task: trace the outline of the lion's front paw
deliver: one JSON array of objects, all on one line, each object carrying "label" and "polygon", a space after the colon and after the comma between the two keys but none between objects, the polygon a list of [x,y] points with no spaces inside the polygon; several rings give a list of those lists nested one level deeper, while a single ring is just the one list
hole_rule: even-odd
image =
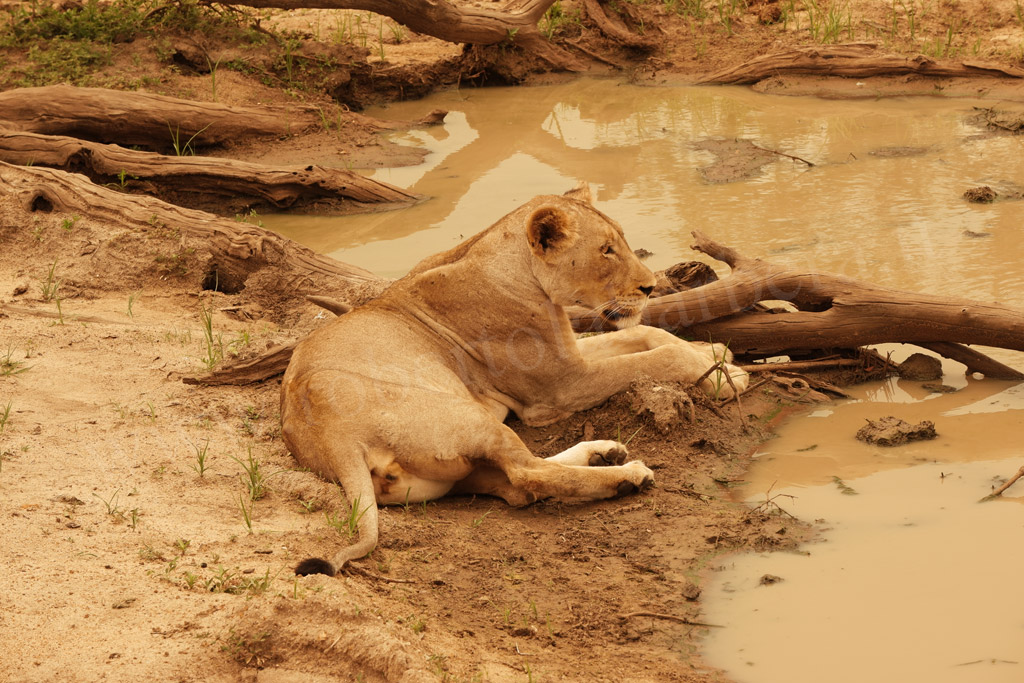
[{"label": "lion's front paw", "polygon": [[712,371],[701,383],[701,389],[710,396],[717,399],[725,399],[733,397],[737,393],[743,393],[749,385],[749,373],[733,365],[725,364],[724,368],[720,367]]},{"label": "lion's front paw", "polygon": [[640,461],[633,461],[621,466],[626,476],[617,487],[617,495],[626,495],[647,489],[654,484],[654,472],[647,467]]},{"label": "lion's front paw", "polygon": [[602,440],[598,441],[586,442],[589,451],[588,458],[588,466],[609,466],[620,465],[624,463],[628,455],[628,451],[624,445],[616,441],[608,440]]}]

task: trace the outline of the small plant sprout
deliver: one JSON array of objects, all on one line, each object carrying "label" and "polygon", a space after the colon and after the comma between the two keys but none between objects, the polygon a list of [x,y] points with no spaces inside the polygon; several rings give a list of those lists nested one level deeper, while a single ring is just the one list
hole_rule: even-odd
[{"label": "small plant sprout", "polygon": [[0,357],[0,375],[5,377],[19,374],[29,369],[29,367],[25,367],[24,361],[14,360],[12,347],[8,347],[6,353]]},{"label": "small plant sprout", "polygon": [[203,327],[204,335],[205,355],[201,360],[209,372],[224,358],[224,347],[222,337],[220,333],[215,334],[213,328],[213,313],[212,309],[207,308],[204,303],[201,310],[201,320]]},{"label": "small plant sprout", "polygon": [[80,220],[80,216],[75,215],[63,218],[61,222],[61,229],[68,233],[70,233],[73,229],[75,224]]},{"label": "small plant sprout", "polygon": [[0,413],[0,434],[2,434],[5,430],[9,420],[12,408],[13,400],[9,400],[6,405]]},{"label": "small plant sprout", "polygon": [[191,543],[191,541],[187,539],[177,539],[174,545],[180,556],[184,556]]},{"label": "small plant sprout", "polygon": [[325,517],[328,525],[334,528],[338,533],[350,538],[354,537],[358,530],[358,523],[369,508],[369,506],[360,510],[360,498],[357,496],[352,502],[349,513],[344,517],[325,511]]},{"label": "small plant sprout", "polygon": [[248,449],[248,459],[244,461],[234,456],[230,456],[243,467],[244,474],[239,477],[245,485],[251,501],[256,501],[263,497],[267,491],[267,479],[277,473],[276,472],[269,475],[265,474],[258,459],[253,456],[251,445]]},{"label": "small plant sprout", "polygon": [[60,287],[61,281],[55,277],[55,270],[58,262],[56,259],[48,270],[47,276],[41,286],[41,297],[44,302],[49,302],[55,298]]},{"label": "small plant sprout", "polygon": [[479,517],[474,519],[471,523],[471,528],[479,528],[488,515],[490,515],[494,510],[489,510]]},{"label": "small plant sprout", "polygon": [[252,515],[251,515],[254,503],[250,498],[247,505],[246,497],[241,493],[239,493],[239,504],[242,514],[244,522],[250,534],[253,534],[252,521]]},{"label": "small plant sprout", "polygon": [[201,477],[203,477],[207,467],[209,440],[207,439],[202,447],[192,444],[196,454],[196,462],[192,463],[191,466],[197,473]]},{"label": "small plant sprout", "polygon": [[172,128],[169,122],[168,127],[171,135],[172,145],[176,156],[194,156],[196,153],[193,144],[196,138],[202,134],[211,124],[205,126],[197,131],[182,144],[180,128]]},{"label": "small plant sprout", "polygon": [[137,526],[142,514],[141,510],[138,508],[134,508],[129,511],[129,515],[130,525],[133,531],[137,529]]},{"label": "small plant sprout", "polygon": [[105,499],[95,493],[91,494],[105,504],[107,515],[123,517],[123,514],[120,509],[117,501],[121,489],[119,488],[113,493],[109,499]]},{"label": "small plant sprout", "polygon": [[129,295],[127,307],[127,314],[130,318],[134,318],[133,307],[135,302],[138,298],[140,292],[136,292],[130,295]]}]

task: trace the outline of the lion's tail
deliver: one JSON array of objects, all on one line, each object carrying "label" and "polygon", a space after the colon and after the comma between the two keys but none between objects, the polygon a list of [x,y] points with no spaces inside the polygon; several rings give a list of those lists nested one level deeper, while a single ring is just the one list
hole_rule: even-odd
[{"label": "lion's tail", "polygon": [[378,541],[379,518],[376,498],[372,479],[369,469],[365,467],[357,467],[346,480],[340,482],[351,505],[351,509],[348,517],[340,521],[338,526],[341,533],[358,534],[358,540],[353,544],[346,546],[329,561],[321,558],[309,558],[302,561],[294,568],[297,575],[322,574],[334,576],[350,561],[364,557],[374,550]]}]

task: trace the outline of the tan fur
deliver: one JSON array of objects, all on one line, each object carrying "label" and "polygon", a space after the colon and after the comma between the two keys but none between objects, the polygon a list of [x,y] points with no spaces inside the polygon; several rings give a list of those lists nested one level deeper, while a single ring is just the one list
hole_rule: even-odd
[{"label": "tan fur", "polygon": [[[329,323],[298,345],[282,383],[283,438],[300,464],[341,485],[361,515],[358,541],[337,554],[325,571],[336,572],[348,561],[368,554],[377,543],[377,504],[419,502],[454,492],[494,494],[517,506],[547,497],[569,500],[603,499],[652,484],[654,474],[638,460],[624,464],[626,449],[612,441],[585,442],[547,460],[536,457],[502,421],[513,410],[527,424],[547,424],[596,405],[626,388],[641,374],[659,380],[696,381],[725,351],[719,346],[694,346],[658,328],[635,326],[656,279],[626,245],[620,226],[592,207],[586,188],[561,196],[540,196],[450,251],[427,258],[374,301]],[[563,306],[591,307],[625,329],[577,341]],[[737,387],[746,387],[746,373],[727,365]],[[715,377],[705,380],[704,389],[715,391]],[[732,395],[728,385],[718,387],[718,395]]]}]

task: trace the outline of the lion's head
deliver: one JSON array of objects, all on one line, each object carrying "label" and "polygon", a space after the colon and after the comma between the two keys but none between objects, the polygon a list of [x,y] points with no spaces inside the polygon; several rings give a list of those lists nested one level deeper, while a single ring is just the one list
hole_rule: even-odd
[{"label": "lion's head", "polygon": [[534,273],[552,302],[562,306],[583,306],[597,312],[612,325],[620,329],[636,325],[656,283],[655,275],[642,263],[626,243],[621,226],[592,206],[589,188],[583,185],[555,201],[544,203],[527,217],[526,236],[534,256]]}]

